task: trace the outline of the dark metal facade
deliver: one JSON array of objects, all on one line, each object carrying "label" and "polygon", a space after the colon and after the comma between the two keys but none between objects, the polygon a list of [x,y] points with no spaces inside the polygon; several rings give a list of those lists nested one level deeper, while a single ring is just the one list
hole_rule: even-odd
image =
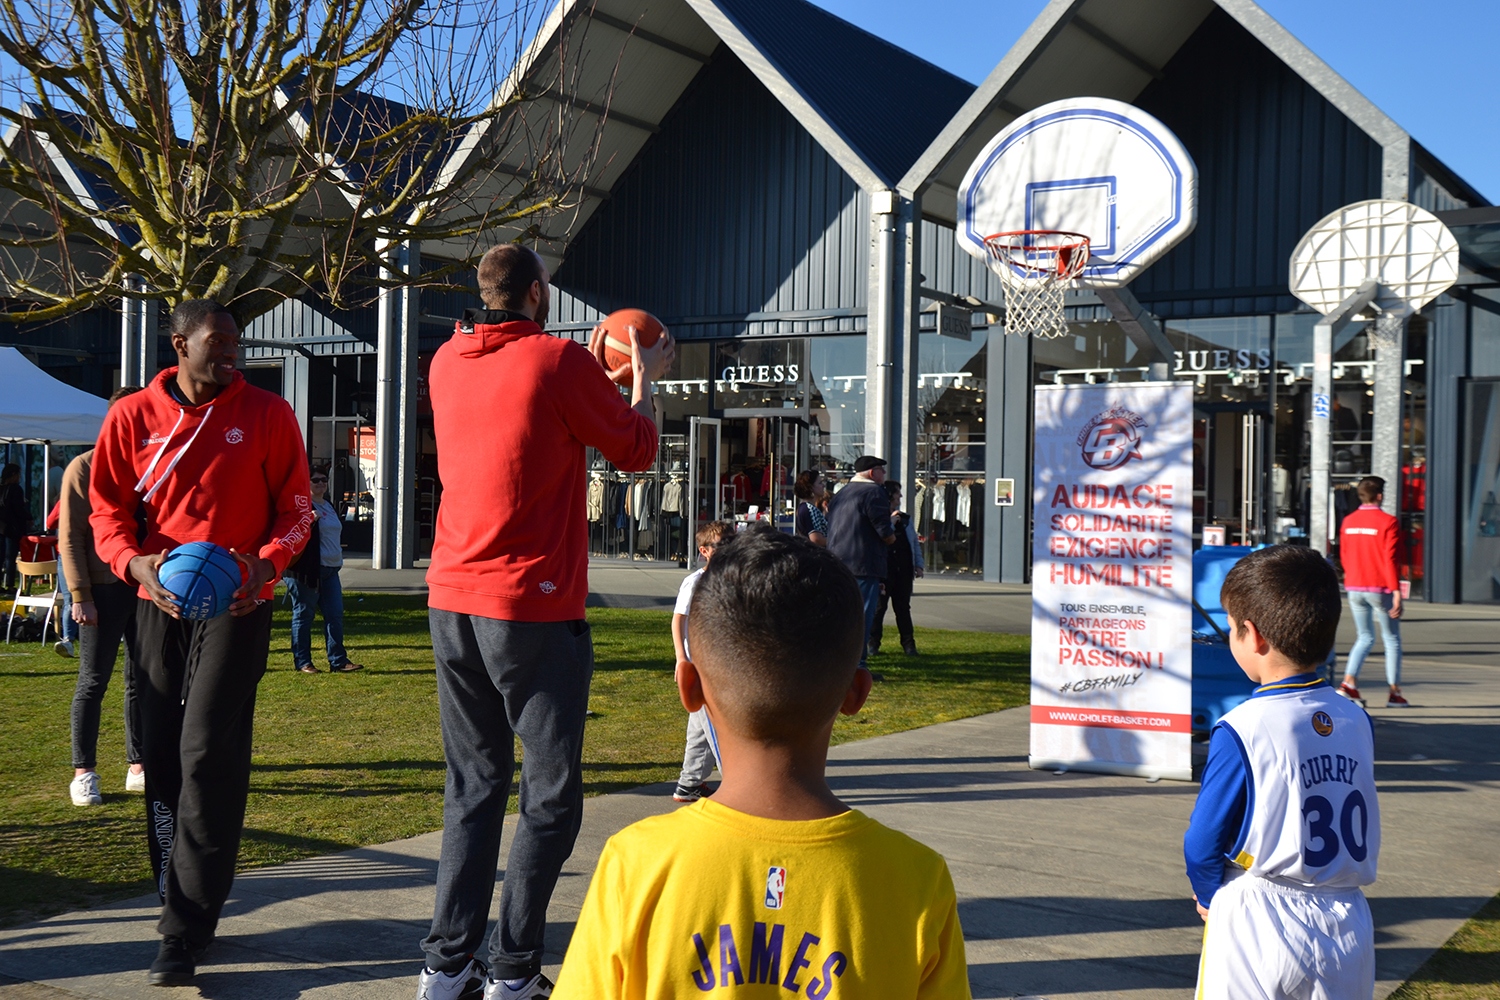
[{"label": "dark metal facade", "polygon": [[580,233],[556,275],[551,327],[589,327],[603,314],[627,306],[646,308],[663,319],[679,339],[862,332],[865,328],[870,233],[868,197],[736,57],[721,49],[662,125],[662,129]]},{"label": "dark metal facade", "polygon": [[1134,103],[1163,121],[1182,140],[1199,170],[1198,224],[1194,232],[1130,286],[1138,298],[1163,319],[1291,312],[1301,305],[1288,292],[1289,257],[1296,243],[1314,223],[1341,205],[1381,196],[1382,148],[1226,13],[1216,9],[1163,69],[1162,78],[1144,90]]}]

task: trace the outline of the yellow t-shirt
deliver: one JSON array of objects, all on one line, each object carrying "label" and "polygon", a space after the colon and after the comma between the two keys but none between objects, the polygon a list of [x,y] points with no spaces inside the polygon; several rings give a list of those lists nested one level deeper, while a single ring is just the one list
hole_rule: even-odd
[{"label": "yellow t-shirt", "polygon": [[802,997],[809,1000],[934,998],[968,1000],[970,992],[954,887],[944,859],[933,850],[855,811],[815,821],[780,821],[746,815],[703,798],[691,806],[633,824],[610,839],[601,856],[553,994],[555,1000],[660,1000],[732,995],[737,1000]]}]

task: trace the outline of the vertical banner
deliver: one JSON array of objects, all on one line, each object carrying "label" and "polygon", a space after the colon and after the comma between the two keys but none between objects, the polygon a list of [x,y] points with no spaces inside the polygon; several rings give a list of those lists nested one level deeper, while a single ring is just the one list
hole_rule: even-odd
[{"label": "vertical banner", "polygon": [[1030,765],[1035,768],[1059,768],[1191,780],[1192,386],[1188,382],[1035,386],[1034,521]]}]

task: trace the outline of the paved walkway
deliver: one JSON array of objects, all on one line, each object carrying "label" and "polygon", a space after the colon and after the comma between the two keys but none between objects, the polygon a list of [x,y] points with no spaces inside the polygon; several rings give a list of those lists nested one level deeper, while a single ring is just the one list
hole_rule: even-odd
[{"label": "paved walkway", "polygon": [[[1024,708],[840,746],[831,755],[831,780],[847,802],[932,845],[948,858],[959,890],[975,997],[1188,999],[1201,933],[1181,870],[1180,839],[1197,789],[1191,784],[1029,770],[1026,766],[1027,714]],[[1370,893],[1377,924],[1378,997],[1386,996],[1500,886],[1500,719],[1500,648],[1495,641],[1500,614],[1490,609],[1415,606],[1406,630],[1409,693],[1420,708],[1398,713],[1375,707],[1384,832],[1380,880]],[[410,1000],[432,899],[439,836],[431,835],[252,872],[238,878],[216,944],[200,974],[199,995],[220,1000],[304,997],[326,1000]],[[155,953],[153,896],[0,931],[0,984],[0,1000],[161,997],[145,985],[143,970]],[[672,807],[665,785],[588,800],[582,834],[548,913],[550,962],[559,962],[604,839],[628,822]]]}]

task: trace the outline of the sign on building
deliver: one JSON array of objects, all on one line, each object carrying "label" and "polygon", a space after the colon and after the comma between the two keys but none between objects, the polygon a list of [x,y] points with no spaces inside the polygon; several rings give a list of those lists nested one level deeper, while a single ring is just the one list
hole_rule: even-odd
[{"label": "sign on building", "polygon": [[1191,675],[1192,385],[1187,383],[1036,386],[1035,397],[1031,766],[1191,780]]}]

